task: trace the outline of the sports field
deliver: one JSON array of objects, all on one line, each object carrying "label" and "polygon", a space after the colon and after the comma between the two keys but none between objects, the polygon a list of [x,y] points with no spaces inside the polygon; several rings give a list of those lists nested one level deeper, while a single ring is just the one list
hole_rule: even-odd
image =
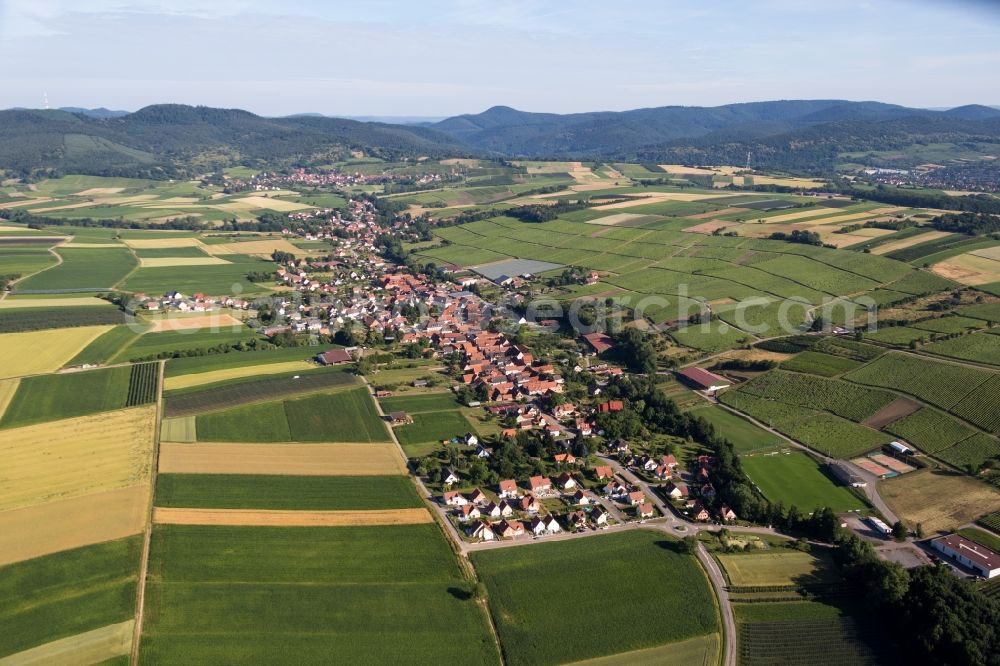
[{"label": "sports field", "polygon": [[781,438],[758,427],[746,420],[720,407],[709,405],[699,406],[690,412],[694,416],[703,418],[715,427],[717,433],[731,442],[738,453],[770,450],[786,444]]},{"label": "sports field", "polygon": [[[573,541],[545,543],[517,548],[489,550],[473,553],[471,559],[489,592],[489,601],[507,664],[558,664],[646,648],[718,632],[717,610],[708,582],[693,556],[677,553],[676,542],[660,533],[639,530]],[[553,642],[552,637],[565,633],[567,607],[573,609],[574,640]],[[614,599],[615,615],[626,619],[609,632],[606,617],[609,598]],[[669,617],[670,621],[653,621]]]},{"label": "sports field", "polygon": [[470,596],[453,555],[437,524],[330,528],[190,526],[161,525],[154,528],[146,602],[147,625],[141,643],[143,663],[218,663],[223,662],[289,664],[329,661],[331,653],[347,662],[365,663],[378,654],[378,660],[405,663],[498,663],[499,658],[481,606]]},{"label": "sports field", "polygon": [[741,460],[742,467],[750,479],[759,487],[766,498],[773,502],[781,502],[787,507],[795,505],[801,511],[808,513],[818,508],[828,507],[837,512],[865,509],[866,504],[846,487],[838,483],[807,454],[798,452],[744,456]]}]

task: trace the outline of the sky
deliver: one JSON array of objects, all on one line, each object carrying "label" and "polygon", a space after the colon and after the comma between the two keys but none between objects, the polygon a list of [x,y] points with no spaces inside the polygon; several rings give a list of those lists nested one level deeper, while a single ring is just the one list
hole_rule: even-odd
[{"label": "sky", "polygon": [[604,0],[285,0],[0,0],[0,108],[19,106],[41,109],[45,95],[52,107],[75,106],[134,110],[150,104],[171,102],[243,109],[270,116],[307,112],[347,116],[445,116],[482,111],[493,105],[560,113],[673,105],[712,105],[778,99],[830,99],[873,100],[923,107],[948,107],[971,103],[1000,104],[1000,0],[631,0],[623,3]]}]

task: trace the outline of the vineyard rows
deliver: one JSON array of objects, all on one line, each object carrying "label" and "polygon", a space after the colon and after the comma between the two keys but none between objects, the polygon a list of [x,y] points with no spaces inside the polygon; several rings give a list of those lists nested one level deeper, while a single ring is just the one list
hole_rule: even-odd
[{"label": "vineyard rows", "polygon": [[131,368],[126,406],[131,407],[151,403],[156,400],[158,376],[160,364],[155,362],[134,364]]},{"label": "vineyard rows", "polygon": [[780,622],[756,622],[741,624],[739,631],[739,662],[745,666],[784,664],[801,664],[805,666],[874,666],[880,663],[879,654],[871,645],[879,639],[874,629],[862,630],[851,618],[830,618],[826,619]]},{"label": "vineyard rows", "polygon": [[973,435],[975,431],[949,416],[935,409],[925,406],[916,412],[890,424],[885,429],[889,432],[904,439],[926,453],[934,454],[947,448]]},{"label": "vineyard rows", "polygon": [[888,392],[871,389],[841,381],[786,372],[778,370],[761,376],[742,386],[739,390],[746,393],[802,407],[824,410],[851,420],[861,422],[895,400],[896,396]]}]

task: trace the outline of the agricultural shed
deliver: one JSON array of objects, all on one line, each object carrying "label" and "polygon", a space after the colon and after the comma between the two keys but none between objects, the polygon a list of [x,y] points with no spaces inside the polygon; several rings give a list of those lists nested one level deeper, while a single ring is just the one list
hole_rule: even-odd
[{"label": "agricultural shed", "polygon": [[952,534],[932,540],[931,544],[935,549],[962,564],[976,571],[986,578],[992,578],[1000,575],[1000,555],[985,547],[957,534]]},{"label": "agricultural shed", "polygon": [[345,349],[334,349],[322,353],[317,356],[318,362],[324,365],[333,365],[350,362],[353,360],[349,352]]},{"label": "agricultural shed", "polygon": [[731,382],[725,378],[702,368],[696,367],[688,367],[677,374],[703,390],[713,391],[731,386]]}]

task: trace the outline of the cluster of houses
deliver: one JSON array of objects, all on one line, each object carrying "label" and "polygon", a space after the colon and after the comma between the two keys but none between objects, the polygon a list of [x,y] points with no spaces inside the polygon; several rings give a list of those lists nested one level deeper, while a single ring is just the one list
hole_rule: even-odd
[{"label": "cluster of houses", "polygon": [[286,174],[263,172],[247,178],[239,178],[227,177],[226,182],[226,190],[230,192],[245,191],[276,191],[290,186],[307,187],[326,187],[335,188],[401,182],[411,182],[419,187],[442,182],[447,176],[441,173],[425,173],[417,176],[409,174],[385,172],[374,174],[355,172],[348,173],[338,169],[326,170],[316,170],[297,168]]},{"label": "cluster of houses", "polygon": [[152,297],[143,292],[137,292],[132,295],[132,305],[150,311],[162,311],[173,310],[183,312],[208,312],[222,308],[227,308],[247,311],[252,310],[254,306],[253,302],[245,299],[229,296],[216,297],[197,292],[188,296],[175,290],[158,297]]}]

